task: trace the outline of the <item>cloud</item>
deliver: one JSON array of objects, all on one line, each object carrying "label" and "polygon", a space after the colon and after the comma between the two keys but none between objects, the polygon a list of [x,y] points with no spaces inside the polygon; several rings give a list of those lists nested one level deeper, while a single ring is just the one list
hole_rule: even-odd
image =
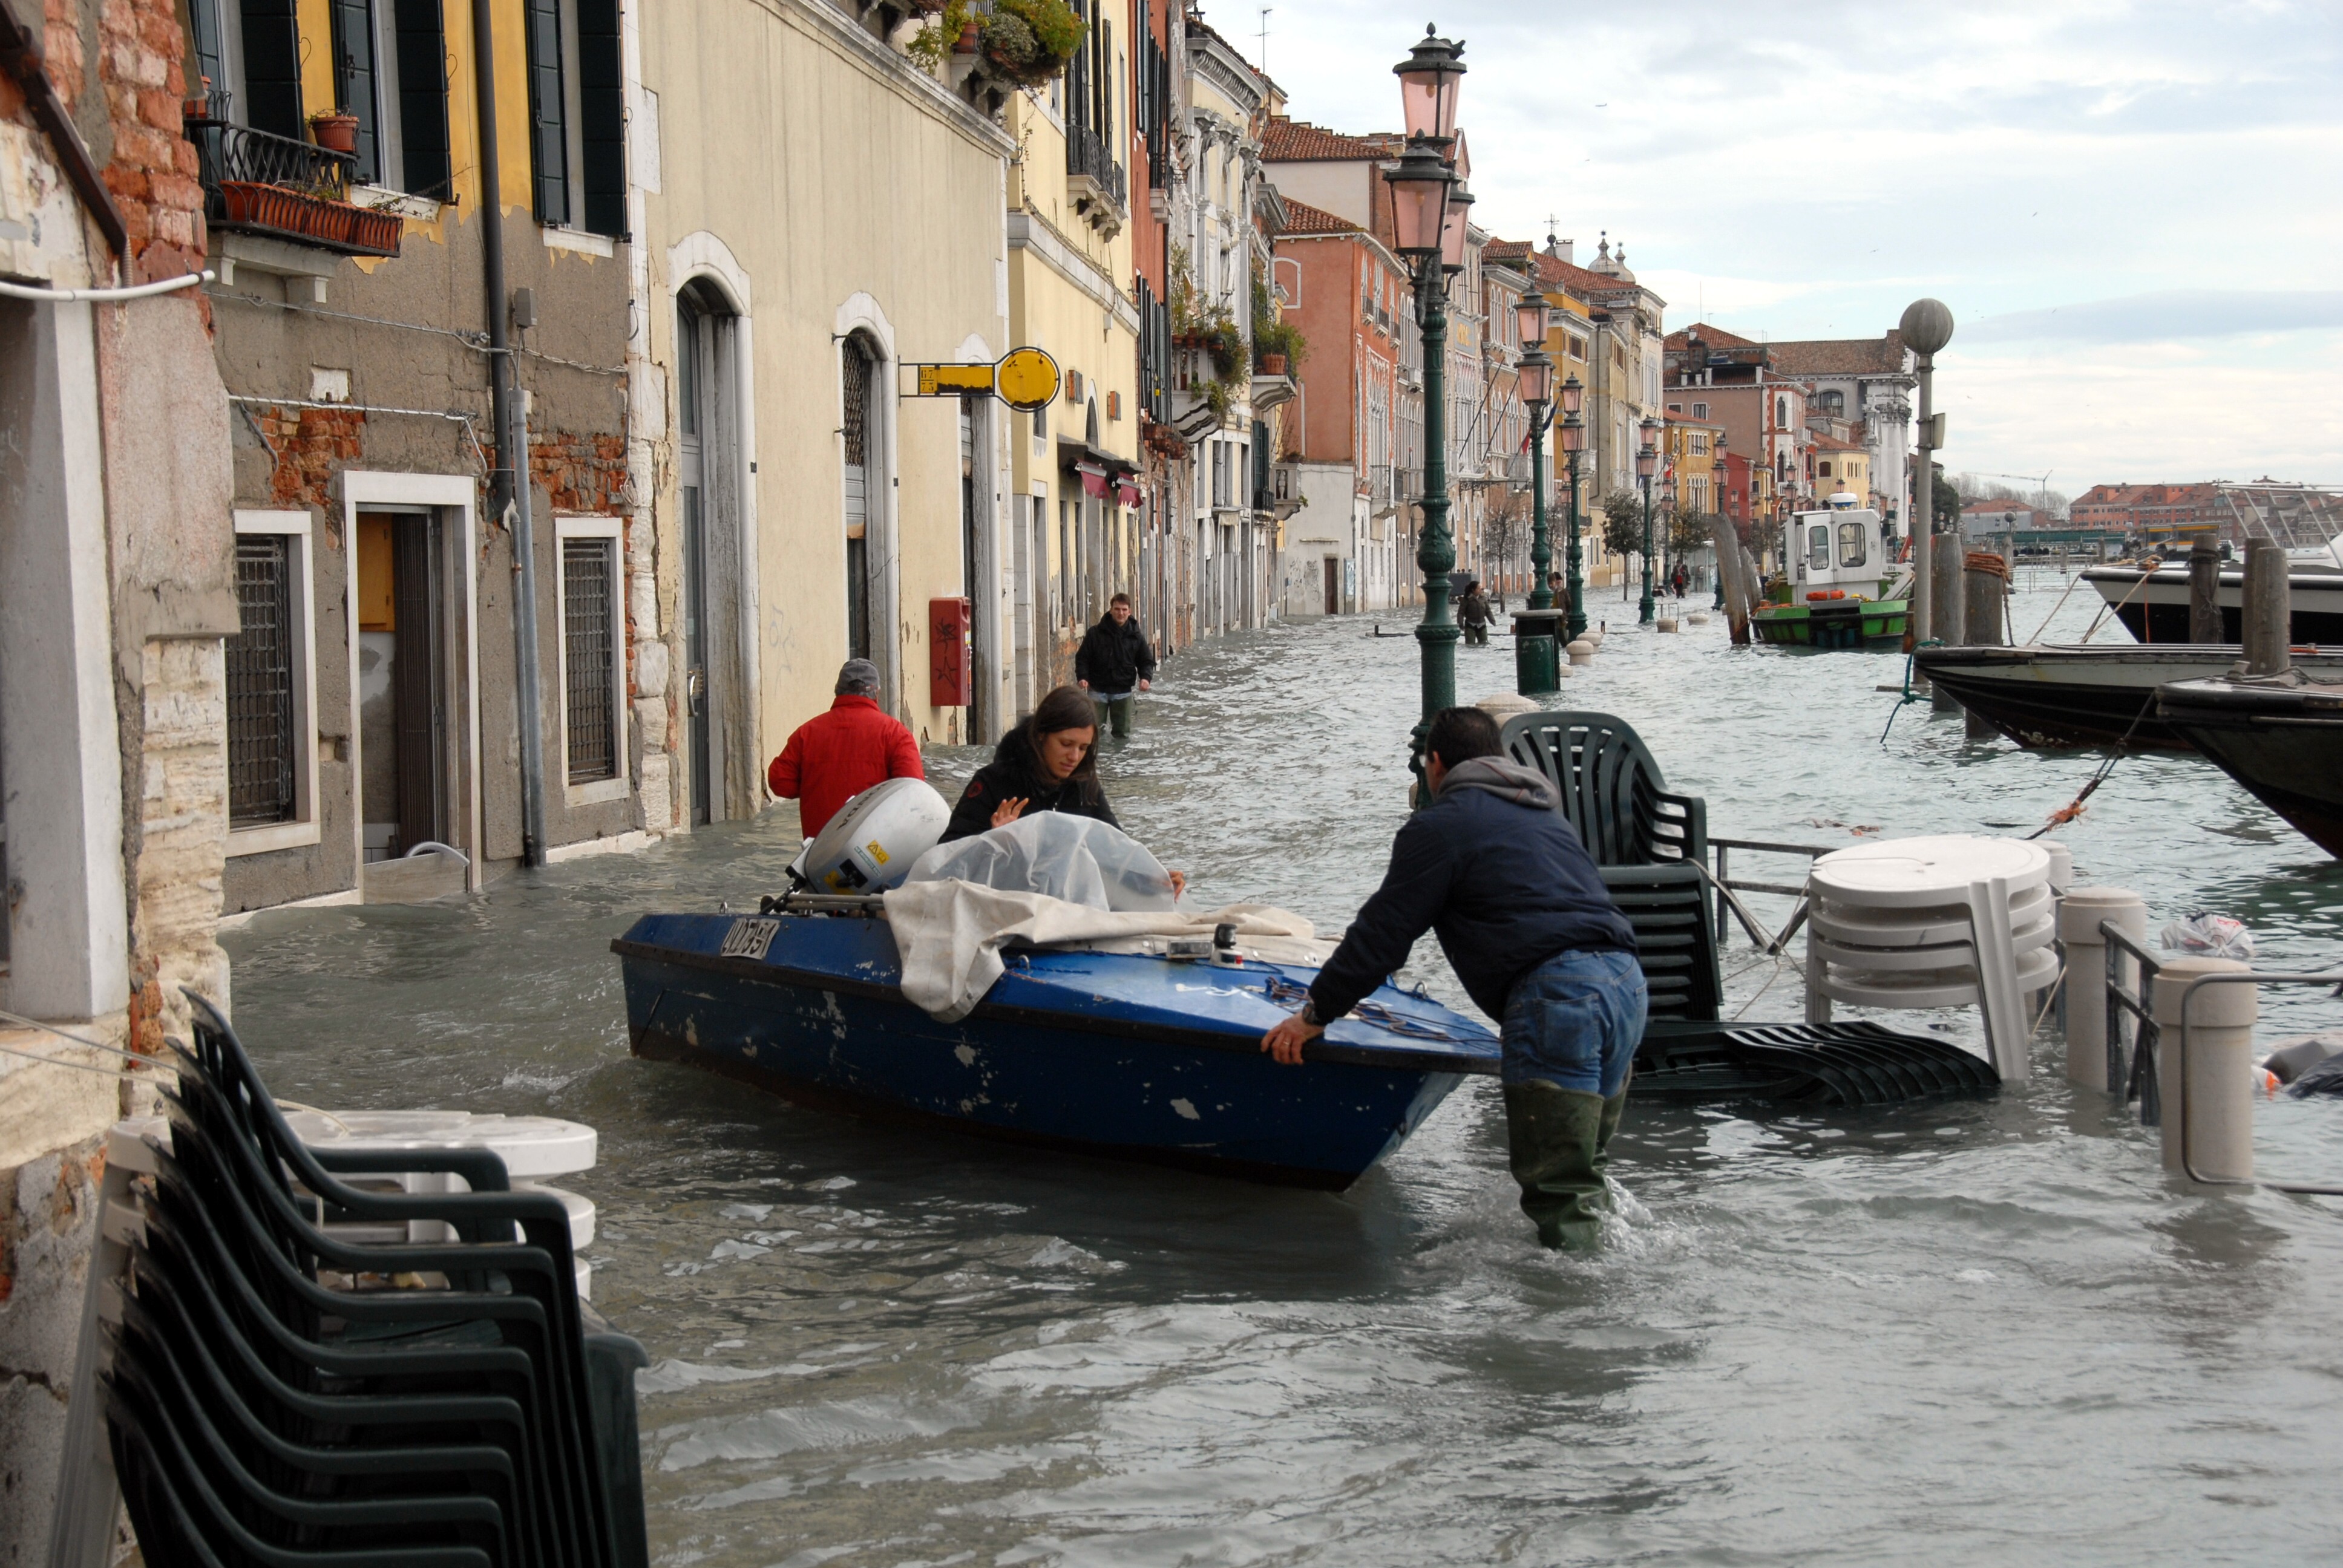
[{"label": "cloud", "polygon": [[2104,344],[2147,344],[2199,337],[2328,330],[2343,327],[2343,290],[2227,291],[2177,289],[1988,317],[1957,332],[1956,337],[1978,345],[2056,341]]}]

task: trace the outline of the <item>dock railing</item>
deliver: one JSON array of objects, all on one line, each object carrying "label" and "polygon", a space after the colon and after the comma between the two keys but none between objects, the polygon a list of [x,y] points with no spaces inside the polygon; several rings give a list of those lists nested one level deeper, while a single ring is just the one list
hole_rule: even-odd
[{"label": "dock railing", "polygon": [[[1755,853],[1804,856],[1810,861],[1841,847],[1711,837],[1708,841],[1715,852],[1716,865],[1710,876],[1720,895],[1715,914],[1716,939],[1721,948],[1726,937],[1728,913],[1740,922],[1755,942],[1770,955],[1779,954],[1807,917],[1807,890],[1804,879],[1795,884],[1773,881],[1736,879],[1730,875],[1730,850],[1738,849]],[[1769,934],[1738,898],[1736,892],[1755,892],[1792,897],[1796,901],[1781,931]]]},{"label": "dock railing", "polygon": [[[2161,966],[2144,944],[2107,920],[2099,928],[2107,941],[2107,1064],[2108,1084],[2124,1083],[2123,1100],[2140,1099],[2140,1125],[2157,1128],[2163,1120],[2156,1053],[2161,1049],[2163,1027],[2154,1017],[2154,980]],[[2174,1073],[2179,1101],[2176,1108],[2178,1165],[2190,1181],[2206,1185],[2259,1186],[2294,1194],[2343,1196],[2343,1186],[2208,1176],[2197,1170],[2190,1146],[2189,1085],[2190,1005],[2206,988],[2217,985],[2316,985],[2343,995],[2343,971],[2288,972],[2245,970],[2192,976],[2183,988],[2177,1003]],[[2140,967],[2137,992],[2125,988],[2123,970],[2126,956]],[[2128,1017],[2135,1026],[2130,1049],[2127,1051],[2120,1021]]]}]

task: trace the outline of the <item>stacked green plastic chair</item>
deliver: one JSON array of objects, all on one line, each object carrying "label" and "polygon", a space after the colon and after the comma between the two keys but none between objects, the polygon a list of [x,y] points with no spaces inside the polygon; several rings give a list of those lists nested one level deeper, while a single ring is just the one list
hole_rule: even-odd
[{"label": "stacked green plastic chair", "polygon": [[[197,998],[194,1050],[181,1051],[179,1086],[166,1093],[171,1139],[154,1147],[155,1175],[136,1191],[137,1214],[119,1323],[109,1330],[101,1384],[116,1476],[148,1564],[334,1564],[340,1568],[645,1568],[647,1558],[633,1387],[642,1347],[596,1319],[578,1298],[568,1211],[557,1198],[511,1191],[501,1161],[478,1151],[321,1155],[296,1139],[224,1019]],[[418,1171],[460,1174],[472,1191],[423,1195],[358,1184],[364,1175]],[[446,1241],[357,1242],[335,1233],[347,1221],[450,1236]]]}]

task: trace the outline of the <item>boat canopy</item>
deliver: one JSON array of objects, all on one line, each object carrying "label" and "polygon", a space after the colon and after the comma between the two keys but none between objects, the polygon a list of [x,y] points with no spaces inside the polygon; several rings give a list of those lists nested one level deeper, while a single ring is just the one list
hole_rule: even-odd
[{"label": "boat canopy", "polygon": [[1094,819],[1054,811],[1043,810],[974,837],[936,846],[920,858],[907,879],[907,885],[958,879],[996,890],[1040,894],[1066,902],[1120,912],[1171,910],[1175,901],[1168,872],[1148,849],[1111,825]]}]

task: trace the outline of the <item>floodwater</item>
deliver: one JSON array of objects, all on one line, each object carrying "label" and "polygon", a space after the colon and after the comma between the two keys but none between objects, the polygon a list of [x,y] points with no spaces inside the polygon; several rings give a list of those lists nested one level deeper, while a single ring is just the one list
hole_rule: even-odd
[{"label": "floodwater", "polygon": [[[600,1129],[601,1164],[571,1183],[599,1202],[595,1300],[650,1350],[641,1409],[654,1558],[663,1564],[1121,1564],[2327,1563],[2338,1555],[2343,1200],[2185,1192],[2159,1176],[2152,1133],[2059,1076],[2060,1044],[2046,1028],[2030,1082],[1994,1099],[1876,1113],[1757,1117],[1631,1106],[1614,1169],[1628,1197],[1609,1251],[1591,1260],[1540,1253],[1513,1203],[1493,1081],[1471,1080],[1399,1155],[1342,1195],[1294,1192],[908,1132],[800,1111],[688,1068],[629,1059],[610,939],[643,910],[754,904],[795,848],[788,809],[639,855],[574,862],[440,906],[282,911],[230,936],[237,1020],[280,1095],[329,1107],[435,1106],[568,1116]],[[1417,701],[1416,644],[1353,618],[1248,634],[1169,664],[1133,739],[1102,764],[1118,811],[1209,900],[1269,898],[1337,928],[1374,884],[1403,805],[1403,743]],[[1840,844],[1854,832],[2032,831],[2099,761],[1965,740],[1960,717],[1906,707],[1882,745],[1899,658],[1730,649],[1719,624],[1660,637],[1604,595],[1589,610],[1621,629],[1559,702],[1630,718],[1677,788],[1706,794],[1713,835]],[[2127,758],[2066,829],[2084,879],[2143,892],[2153,922],[2203,908],[2247,920],[2268,965],[2309,968],[2343,957],[2343,871],[2209,768],[2186,758]],[[2343,1106],[2272,1101],[2258,1110],[2262,1172],[2343,1181]],[[1734,1005],[1755,1019],[1799,1016],[1798,980],[1737,937],[1725,956]],[[2266,1006],[2265,1033],[2343,1020],[2343,1006],[2310,990]],[[1464,699],[1510,689],[1512,648],[1460,649]],[[2051,574],[2015,607],[2021,634],[2052,613],[2061,583]],[[2087,588],[2058,606],[2052,635],[2078,635],[2092,608]],[[1462,1000],[1428,940],[1412,973]],[[929,765],[948,790],[979,759],[939,749]],[[1795,863],[1748,859],[1735,874],[1796,879]]]}]

